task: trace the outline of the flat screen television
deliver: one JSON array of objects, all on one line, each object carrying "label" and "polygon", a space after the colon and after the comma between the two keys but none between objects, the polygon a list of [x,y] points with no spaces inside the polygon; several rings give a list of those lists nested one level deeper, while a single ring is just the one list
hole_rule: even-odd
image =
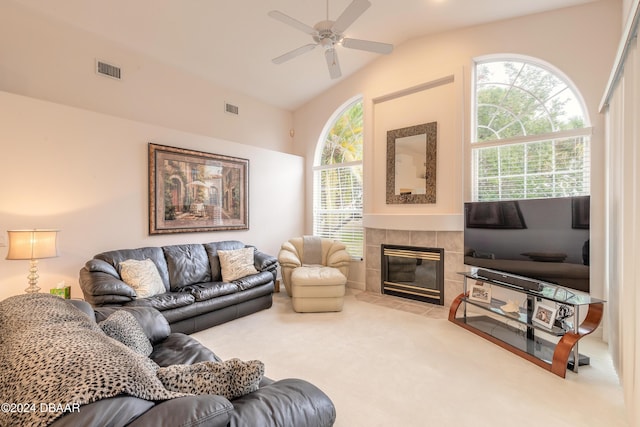
[{"label": "flat screen television", "polygon": [[481,202],[465,202],[464,253],[464,264],[478,268],[478,275],[491,279],[498,279],[514,285],[535,289],[535,284],[541,281],[555,284],[588,293],[590,288],[589,281],[590,196]]}]

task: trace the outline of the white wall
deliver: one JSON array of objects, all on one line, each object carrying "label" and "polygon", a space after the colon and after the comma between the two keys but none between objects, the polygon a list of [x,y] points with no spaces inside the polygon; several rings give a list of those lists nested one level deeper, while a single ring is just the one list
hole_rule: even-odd
[{"label": "white wall", "polygon": [[[456,90],[454,76],[440,80],[409,94],[391,94],[382,98],[373,100],[372,110],[374,146],[378,148],[366,164],[369,168],[368,171],[385,171],[385,173],[370,173],[365,180],[375,191],[367,193],[367,206],[366,213],[386,214],[441,213],[457,213],[462,202],[462,191],[449,191],[453,188],[462,190],[462,153],[461,134],[456,128]],[[436,204],[414,205],[386,204],[386,193],[387,131],[432,122],[437,122]],[[368,218],[364,218],[367,226]]]},{"label": "white wall", "polygon": [[[311,231],[312,181],[311,169],[314,149],[323,127],[330,116],[345,101],[360,93],[364,100],[365,132],[364,136],[365,200],[365,215],[377,215],[392,210],[398,224],[404,223],[403,216],[424,214],[425,218],[442,218],[441,214],[462,214],[462,201],[469,198],[469,161],[466,155],[470,132],[470,105],[471,69],[474,58],[490,54],[509,53],[534,57],[552,64],[567,75],[583,95],[593,125],[592,146],[592,243],[592,282],[602,285],[604,277],[604,215],[603,206],[604,176],[604,119],[598,112],[598,106],[615,53],[620,32],[621,1],[603,0],[589,4],[415,39],[396,47],[391,55],[379,58],[372,64],[294,112],[295,139],[293,151],[306,158],[306,232]],[[441,141],[450,151],[451,156],[445,163],[438,159],[438,196],[440,201],[434,205],[388,207],[378,201],[385,195],[383,159],[386,155],[386,141],[375,127],[379,120],[373,102],[376,98],[451,76],[455,77],[451,93],[454,105],[444,105],[452,113],[445,121],[454,125],[448,139]],[[424,105],[417,101],[414,106],[416,111],[424,110]],[[600,295],[603,290],[595,285],[595,293]],[[447,174],[458,179],[446,180]]]},{"label": "white wall", "polygon": [[[245,94],[228,91],[201,77],[189,74],[152,58],[140,52],[135,52],[90,33],[48,18],[10,1],[1,1],[0,9],[0,90],[42,99],[148,123],[284,152],[291,152],[291,138],[288,133],[292,125],[292,113],[256,100]],[[94,72],[96,58],[122,67],[123,79],[119,81],[98,75]],[[240,114],[236,116],[224,112],[224,101],[238,106]]]},{"label": "white wall", "polygon": [[[40,285],[45,293],[62,279],[72,285],[72,297],[82,297],[77,282],[79,269],[95,254],[106,250],[233,239],[255,245],[264,252],[277,255],[280,244],[292,235],[301,235],[303,227],[303,207],[300,202],[304,182],[302,157],[130,120],[8,93],[0,91],[0,148],[0,229],[5,242],[7,229],[40,228],[59,228],[59,257],[40,261]],[[148,146],[149,142],[227,155],[249,159],[249,230],[148,236]],[[27,285],[28,261],[5,261],[6,248],[2,248],[0,263],[0,299],[23,292]]]},{"label": "white wall", "polygon": [[[190,74],[87,32],[51,19],[10,1],[1,1],[0,7],[0,243],[6,239],[6,229],[60,227],[60,257],[40,261],[41,285],[44,291],[62,279],[72,284],[73,296],[81,296],[77,283],[78,271],[91,256],[101,251],[120,248],[235,239],[254,244],[263,251],[276,255],[281,242],[303,232],[304,207],[300,203],[305,191],[302,159],[291,154],[292,113],[260,102],[245,94],[231,92],[201,77]],[[250,159],[250,231],[244,231],[148,236],[147,146],[148,142],[193,149]],[[3,247],[0,251],[0,298],[21,292],[26,286],[28,262],[4,261]],[[122,67],[123,79],[118,81],[95,74],[96,58]],[[238,105],[240,114],[236,116],[223,112],[224,101]]]}]

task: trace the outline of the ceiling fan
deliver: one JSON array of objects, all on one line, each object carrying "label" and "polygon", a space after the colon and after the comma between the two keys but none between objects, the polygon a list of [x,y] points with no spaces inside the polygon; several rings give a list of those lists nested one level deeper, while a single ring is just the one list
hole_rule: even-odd
[{"label": "ceiling fan", "polygon": [[312,36],[314,43],[307,44],[277,57],[272,60],[275,64],[280,64],[312,50],[319,45],[325,49],[325,57],[331,79],[340,78],[341,73],[336,50],[336,45],[342,45],[343,47],[383,54],[389,54],[393,49],[393,45],[379,42],[349,38],[344,37],[343,32],[372,5],[368,0],[354,0],[335,21],[329,20],[328,1],[327,2],[327,18],[311,27],[281,12],[275,10],[268,12],[269,16],[306,33]]}]

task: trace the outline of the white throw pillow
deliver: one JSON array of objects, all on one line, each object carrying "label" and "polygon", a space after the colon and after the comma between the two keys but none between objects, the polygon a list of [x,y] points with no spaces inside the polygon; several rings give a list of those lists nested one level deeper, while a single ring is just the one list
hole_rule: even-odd
[{"label": "white throw pillow", "polygon": [[235,250],[218,250],[217,253],[220,260],[222,279],[225,282],[230,282],[259,272],[254,267],[254,248],[249,247]]},{"label": "white throw pillow", "polygon": [[166,290],[156,266],[150,259],[140,260],[130,259],[119,263],[120,273],[122,280],[136,291],[137,297],[142,298],[149,297],[155,295],[165,293]]}]

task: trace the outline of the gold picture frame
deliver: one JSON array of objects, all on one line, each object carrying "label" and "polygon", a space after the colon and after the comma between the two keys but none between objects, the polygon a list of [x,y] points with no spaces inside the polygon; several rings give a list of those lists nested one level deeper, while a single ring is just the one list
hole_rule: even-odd
[{"label": "gold picture frame", "polygon": [[149,161],[149,234],[160,234],[219,231],[226,230],[249,230],[249,186],[249,160],[235,157],[149,143],[148,151]]}]

